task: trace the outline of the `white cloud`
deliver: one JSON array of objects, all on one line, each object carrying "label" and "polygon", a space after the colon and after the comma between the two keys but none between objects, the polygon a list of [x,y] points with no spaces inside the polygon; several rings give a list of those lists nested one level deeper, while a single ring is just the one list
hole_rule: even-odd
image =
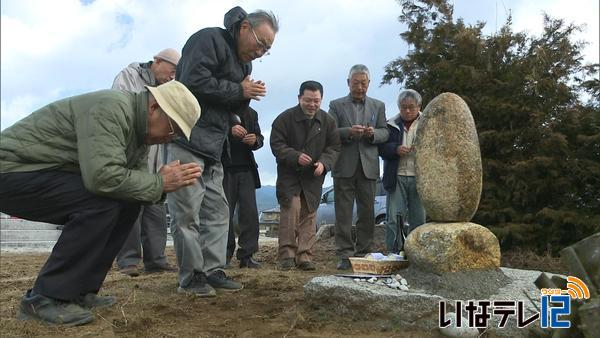
[{"label": "white cloud", "polygon": [[599,62],[599,4],[597,0],[572,0],[568,1],[560,0],[549,0],[544,2],[543,6],[536,2],[519,2],[514,11],[514,27],[516,31],[525,31],[537,35],[542,34],[543,24],[543,12],[554,18],[560,18],[565,19],[565,24],[573,23],[580,26],[584,24],[583,31],[575,36],[576,40],[586,41],[590,44],[584,49],[583,54],[587,63]]},{"label": "white cloud", "polygon": [[[248,11],[259,9],[272,10],[280,19],[280,30],[270,55],[254,63],[253,77],[267,82],[268,96],[252,105],[259,113],[261,126],[267,131],[275,115],[295,104],[298,86],[303,80],[314,79],[323,83],[325,90],[323,109],[327,110],[329,101],[347,94],[346,78],[348,69],[355,63],[363,63],[370,67],[372,78],[369,94],[386,102],[388,117],[396,113],[395,99],[399,89],[397,85],[378,87],[385,64],[405,54],[407,46],[398,36],[405,28],[396,20],[402,11],[396,1],[326,0],[285,1],[273,0],[216,1],[204,0],[99,0],[82,2],[75,0],[2,0],[1,5],[1,88],[2,106],[1,127],[5,128],[42,105],[67,96],[110,87],[114,76],[130,62],[150,60],[155,53],[166,47],[181,49],[190,35],[203,27],[222,26],[224,12],[238,4]],[[491,32],[504,22],[508,10],[512,11],[516,29],[534,32],[541,27],[543,10],[556,17],[564,17],[578,24],[589,24],[583,39],[595,43],[586,49],[587,59],[598,62],[598,0],[547,1],[505,0],[476,2],[455,0],[455,17],[464,17],[467,23],[487,20],[486,32]],[[275,165],[267,139],[264,148],[258,152],[265,184],[274,184]]]}]

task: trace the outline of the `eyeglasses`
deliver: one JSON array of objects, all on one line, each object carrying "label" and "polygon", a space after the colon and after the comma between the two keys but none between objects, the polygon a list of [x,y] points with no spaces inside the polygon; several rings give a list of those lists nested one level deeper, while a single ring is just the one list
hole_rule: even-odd
[{"label": "eyeglasses", "polygon": [[171,120],[167,115],[167,119],[169,124],[170,131],[168,135],[169,136],[173,136],[175,135],[175,131],[172,124]]},{"label": "eyeglasses", "polygon": [[168,122],[170,131],[169,132],[168,136],[174,136],[176,133],[173,126],[171,119],[161,107],[162,114],[163,114],[166,118]]},{"label": "eyeglasses", "polygon": [[401,110],[414,110],[418,108],[418,106],[412,105],[404,106],[406,105],[402,105],[400,106]]},{"label": "eyeglasses", "polygon": [[255,38],[257,44],[262,50],[265,56],[270,54],[269,49],[270,51],[270,45],[269,47],[264,44],[264,43],[260,41],[254,31],[252,26],[250,26],[250,28]]}]

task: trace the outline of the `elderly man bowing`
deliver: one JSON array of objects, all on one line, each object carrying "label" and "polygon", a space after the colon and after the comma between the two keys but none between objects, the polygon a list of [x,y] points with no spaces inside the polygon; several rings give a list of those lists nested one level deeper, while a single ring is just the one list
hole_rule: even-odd
[{"label": "elderly man bowing", "polygon": [[192,128],[200,115],[200,108],[196,99],[185,86],[178,82],[172,81],[157,87],[147,87],[149,91],[134,93],[115,90],[104,90],[64,99],[45,106],[3,131],[0,138],[0,211],[26,219],[65,225],[63,231],[31,289],[23,296],[17,314],[19,319],[34,319],[53,324],[79,325],[91,322],[94,316],[90,308],[114,305],[115,297],[102,297],[97,294],[118,252],[130,232],[139,213],[141,204],[156,203],[165,198],[165,194],[196,183],[202,172],[197,163],[181,164],[177,161],[169,163],[153,174],[147,171],[147,146],[167,142],[179,135],[189,139]]}]

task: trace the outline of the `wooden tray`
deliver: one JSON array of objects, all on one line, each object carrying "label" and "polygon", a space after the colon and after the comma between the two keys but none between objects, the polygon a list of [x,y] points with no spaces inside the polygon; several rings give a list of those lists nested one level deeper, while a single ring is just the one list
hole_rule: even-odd
[{"label": "wooden tray", "polygon": [[408,260],[393,261],[391,260],[381,260],[377,261],[364,258],[356,257],[349,258],[354,272],[355,273],[373,274],[380,275],[387,275],[395,273],[399,271],[404,268],[408,267]]}]

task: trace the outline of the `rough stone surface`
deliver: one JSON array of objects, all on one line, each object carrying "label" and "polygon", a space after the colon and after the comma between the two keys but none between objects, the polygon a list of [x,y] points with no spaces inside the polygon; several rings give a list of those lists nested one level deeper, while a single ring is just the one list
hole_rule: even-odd
[{"label": "rough stone surface", "polygon": [[[464,305],[469,300],[509,300],[522,301],[524,305],[524,315],[526,319],[534,314],[540,306],[540,293],[534,283],[541,271],[523,270],[505,268],[437,275],[410,268],[401,272],[411,286],[409,291],[392,289],[386,286],[361,282],[355,282],[350,278],[331,276],[315,277],[304,287],[305,298],[314,309],[328,311],[358,319],[371,318],[399,327],[416,327],[431,331],[433,335],[439,332],[438,325],[439,317],[439,302],[444,300],[448,306],[455,304],[455,300],[462,300]],[[529,328],[539,327],[537,321],[524,329],[517,328],[516,316],[510,316],[505,328],[498,328],[500,316],[491,316],[487,331],[491,336],[514,337],[527,337],[530,333]],[[464,310],[462,316],[467,317]]]},{"label": "rough stone surface", "polygon": [[418,227],[408,235],[405,245],[405,252],[410,264],[422,270],[439,274],[447,272],[467,271],[500,267],[501,254],[499,244],[495,235],[485,227],[474,223],[464,222],[466,223],[427,223]]},{"label": "rough stone surface", "polygon": [[481,157],[477,133],[474,121],[468,106],[459,96],[451,93],[443,93],[432,100],[427,106],[423,112],[415,142],[416,156],[416,172],[417,188],[428,216],[432,221],[441,222],[469,222],[478,208],[482,187],[482,170]]}]

